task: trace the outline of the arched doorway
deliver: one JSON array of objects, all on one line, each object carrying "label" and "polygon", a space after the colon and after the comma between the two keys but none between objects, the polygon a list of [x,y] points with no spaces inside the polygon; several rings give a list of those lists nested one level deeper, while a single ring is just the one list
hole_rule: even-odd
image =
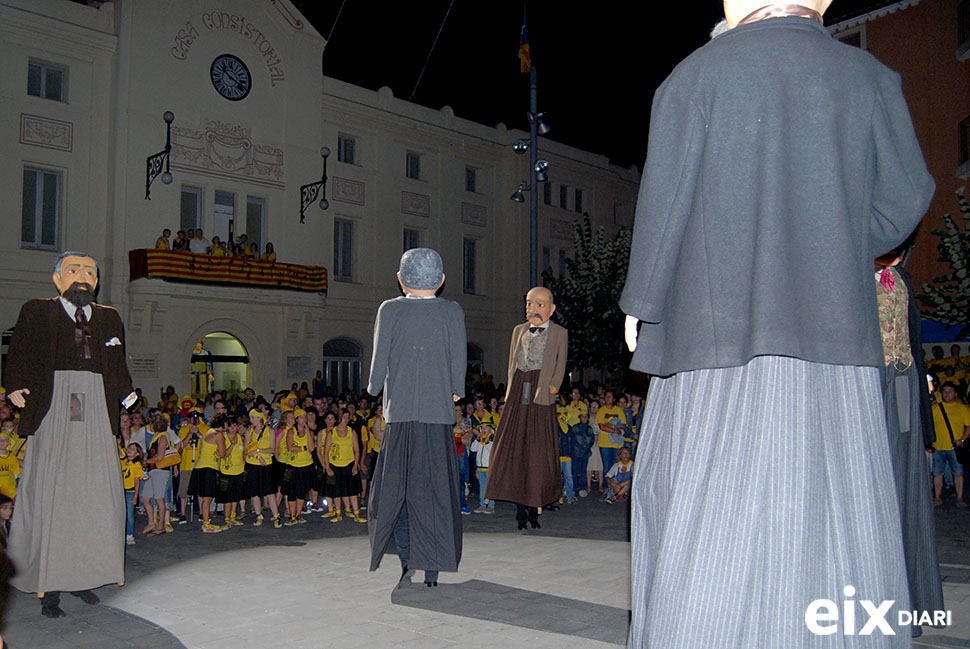
[{"label": "arched doorway", "polygon": [[335,389],[339,394],[345,391],[361,392],[362,345],[348,338],[333,338],[323,345],[323,366],[324,380],[326,385]]},{"label": "arched doorway", "polygon": [[226,390],[230,393],[242,393],[251,382],[248,351],[241,341],[231,334],[224,332],[213,332],[204,336],[194,350],[191,359],[190,380],[191,392],[194,398],[204,398],[206,394],[216,390]]}]

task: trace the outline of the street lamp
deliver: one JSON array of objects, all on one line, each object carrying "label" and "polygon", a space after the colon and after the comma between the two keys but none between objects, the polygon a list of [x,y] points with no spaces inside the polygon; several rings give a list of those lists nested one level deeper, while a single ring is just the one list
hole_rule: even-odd
[{"label": "street lamp", "polygon": [[323,159],[323,170],[321,180],[316,182],[304,185],[300,187],[301,197],[300,224],[305,223],[305,212],[308,206],[315,201],[318,195],[322,194],[319,204],[322,211],[329,208],[329,203],[326,198],[325,186],[328,179],[327,172],[327,161],[331,152],[329,148],[325,146],[320,149],[320,154]]},{"label": "street lamp", "polygon": [[522,182],[510,199],[516,202],[524,202],[523,191],[530,191],[530,288],[538,284],[538,199],[537,190],[539,182],[547,182],[549,162],[538,158],[538,135],[546,135],[551,129],[541,118],[545,115],[537,110],[537,69],[533,64],[530,70],[530,109],[527,115],[530,127],[530,140],[518,139],[511,147],[518,154],[530,153],[530,178],[528,183]]},{"label": "street lamp", "polygon": [[[155,178],[161,175],[163,184],[171,184],[173,180],[169,167],[171,148],[171,126],[175,117],[172,111],[167,111],[163,114],[163,118],[167,126],[166,144],[164,149],[160,152],[150,156],[146,160],[146,194],[145,199],[150,201],[150,187]],[[164,173],[162,170],[164,163]]]}]

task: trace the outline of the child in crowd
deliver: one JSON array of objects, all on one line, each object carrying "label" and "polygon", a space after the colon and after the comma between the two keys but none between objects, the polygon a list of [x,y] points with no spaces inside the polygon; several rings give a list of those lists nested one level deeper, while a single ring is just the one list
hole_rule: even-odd
[{"label": "child in crowd", "polygon": [[137,443],[133,442],[128,444],[125,450],[125,457],[121,459],[121,466],[126,507],[126,544],[132,546],[135,542],[134,531],[135,517],[134,513],[138,500],[141,483],[145,477],[141,448]]},{"label": "child in crowd", "polygon": [[606,480],[609,486],[606,498],[606,502],[613,503],[619,500],[628,500],[633,474],[633,467],[632,450],[627,446],[623,446],[618,453],[618,460],[606,474]]},{"label": "child in crowd", "polygon": [[571,440],[571,448],[574,455],[572,459],[572,465],[574,488],[580,497],[586,497],[588,493],[588,487],[587,468],[592,452],[597,440],[597,436],[594,432],[589,422],[589,416],[586,412],[579,415],[579,422],[569,428],[569,436]]},{"label": "child in crowd", "polygon": [[[591,494],[594,474],[598,483],[599,491],[603,493],[604,487],[604,467],[602,461],[602,455],[599,451],[598,446],[594,446],[587,463],[586,484],[586,492]],[[593,432],[597,437],[597,443],[601,436],[602,432],[599,426],[596,422],[599,409],[599,403],[596,399],[589,402],[588,411],[588,421]]]},{"label": "child in crowd", "polygon": [[471,444],[471,448],[477,455],[477,479],[480,487],[479,492],[482,499],[481,504],[475,511],[476,513],[491,514],[495,513],[495,500],[490,501],[483,498],[487,484],[489,460],[493,442],[494,430],[490,425],[479,429],[478,435]]},{"label": "child in crowd", "polygon": [[17,485],[17,479],[20,474],[20,464],[15,454],[10,450],[12,443],[12,436],[7,432],[3,430],[0,434],[0,494],[6,496],[12,500],[16,497]]}]

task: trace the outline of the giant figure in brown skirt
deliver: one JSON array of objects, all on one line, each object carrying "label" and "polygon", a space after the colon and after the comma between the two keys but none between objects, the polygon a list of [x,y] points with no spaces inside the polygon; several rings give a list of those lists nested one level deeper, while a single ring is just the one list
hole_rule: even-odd
[{"label": "giant figure in brown skirt", "polygon": [[18,573],[11,583],[22,592],[36,592],[42,601],[42,614],[55,618],[65,614],[59,607],[59,591],[69,591],[91,605],[100,601],[90,589],[110,583],[124,583],[124,538],[125,512],[120,467],[114,435],[118,434],[120,408],[136,402],[126,361],[123,324],[115,309],[92,303],[98,280],[96,262],[89,255],[66,251],[55,261],[53,279],[61,297],[30,300],[21,308],[10,345],[6,373],[11,402],[22,409],[19,434],[32,436],[27,448],[11,529],[8,551]]},{"label": "giant figure in brown skirt", "polygon": [[526,322],[516,326],[512,332],[508,368],[508,379],[504,413],[499,423],[492,449],[485,498],[516,502],[518,529],[526,529],[527,523],[538,529],[538,507],[557,501],[562,491],[562,484],[558,442],[558,426],[555,401],[565,373],[568,339],[567,330],[549,320],[555,310],[552,293],[544,287],[533,287],[526,296]]}]

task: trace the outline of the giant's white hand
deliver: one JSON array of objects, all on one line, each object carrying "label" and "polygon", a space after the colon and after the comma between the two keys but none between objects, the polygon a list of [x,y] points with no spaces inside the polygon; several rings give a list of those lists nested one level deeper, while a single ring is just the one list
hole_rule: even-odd
[{"label": "giant's white hand", "polygon": [[633,316],[627,315],[625,320],[624,333],[625,340],[628,347],[629,351],[634,352],[637,346],[637,328],[639,320]]},{"label": "giant's white hand", "polygon": [[29,389],[25,388],[23,389],[15,390],[8,395],[9,400],[18,408],[22,408],[25,406],[25,402],[24,395],[29,395],[30,393]]}]

